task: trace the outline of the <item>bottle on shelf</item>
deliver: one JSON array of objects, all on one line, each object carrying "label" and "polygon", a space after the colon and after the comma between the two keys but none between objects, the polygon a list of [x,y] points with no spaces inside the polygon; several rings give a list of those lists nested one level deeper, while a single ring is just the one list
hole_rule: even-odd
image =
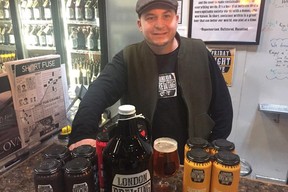
[{"label": "bottle on shelf", "polygon": [[76,20],[83,20],[84,18],[84,5],[83,0],[76,0],[75,7],[75,16]]},{"label": "bottle on shelf", "polygon": [[46,34],[44,30],[45,28],[45,26],[40,26],[40,28],[38,32],[37,31],[37,35],[39,40],[39,44],[42,48],[43,47],[47,46]]},{"label": "bottle on shelf", "polygon": [[33,12],[34,18],[35,20],[39,20],[43,19],[43,8],[42,4],[40,0],[35,0],[33,3]]},{"label": "bottle on shelf", "polygon": [[82,26],[81,28],[79,25],[78,29],[77,38],[78,49],[81,50],[85,50],[86,46],[85,43],[86,45],[85,40],[85,34],[83,32]]},{"label": "bottle on shelf", "polygon": [[24,15],[27,20],[33,20],[34,18],[33,11],[33,7],[34,1],[32,0],[28,0],[25,8],[25,12]]},{"label": "bottle on shelf", "polygon": [[8,33],[9,43],[11,45],[15,45],[15,38],[13,30],[13,25],[11,24],[9,29],[7,33]]},{"label": "bottle on shelf", "polygon": [[71,48],[74,49],[78,49],[78,42],[77,37],[78,31],[76,27],[72,27],[72,30],[69,36],[69,37],[71,44]]},{"label": "bottle on shelf", "polygon": [[95,9],[93,8],[93,4],[91,0],[87,0],[85,4],[85,9],[84,9],[85,11],[84,12],[85,16],[84,16],[86,20],[94,20],[95,18]]},{"label": "bottle on shelf", "polygon": [[2,1],[0,1],[0,20],[4,20],[4,2]]},{"label": "bottle on shelf", "polygon": [[4,25],[4,29],[3,29],[2,33],[4,37],[4,45],[9,45],[9,38],[8,29],[9,31],[8,25]]},{"label": "bottle on shelf", "polygon": [[4,31],[4,26],[0,26],[0,44],[4,44],[4,35],[2,33],[3,29]]},{"label": "bottle on shelf", "polygon": [[71,20],[75,20],[75,1],[73,0],[68,0],[66,4],[66,8],[67,16],[66,14],[67,19]]},{"label": "bottle on shelf", "polygon": [[31,29],[29,33],[29,40],[30,38],[29,44],[32,46],[39,46],[40,42],[39,44],[39,39],[37,35],[37,33],[39,30],[39,26],[37,25],[31,25]]},{"label": "bottle on shelf", "polygon": [[44,0],[43,5],[43,10],[44,8],[43,12],[44,10],[43,19],[48,20],[50,20],[52,18],[51,15],[51,1],[49,0]]},{"label": "bottle on shelf", "polygon": [[10,12],[10,7],[9,9],[10,4],[8,0],[3,1],[4,3],[3,9],[4,13],[4,19],[6,20],[10,20],[11,19]]},{"label": "bottle on shelf", "polygon": [[94,5],[93,3],[94,14],[95,18],[94,16],[96,23],[96,25],[99,26],[99,15],[98,4],[98,0],[95,0]]},{"label": "bottle on shelf", "polygon": [[52,47],[53,47],[55,43],[53,42],[55,42],[54,39],[53,27],[51,25],[47,25],[44,31],[45,31],[46,35],[47,46]]}]

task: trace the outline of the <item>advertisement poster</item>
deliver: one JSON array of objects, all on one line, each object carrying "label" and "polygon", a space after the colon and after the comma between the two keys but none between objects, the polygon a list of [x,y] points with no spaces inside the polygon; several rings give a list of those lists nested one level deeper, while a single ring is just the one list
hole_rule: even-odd
[{"label": "advertisement poster", "polygon": [[263,14],[264,0],[197,0],[193,0],[191,8],[191,15],[190,19],[191,23],[191,32],[189,32],[190,37],[195,38],[199,38],[206,42],[221,43],[234,43],[238,42],[240,44],[259,44],[260,32]]},{"label": "advertisement poster", "polygon": [[236,49],[234,48],[220,48],[208,47],[208,48],[215,59],[215,60],[223,74],[227,86],[232,86],[233,74],[235,58]]},{"label": "advertisement poster", "polygon": [[66,114],[63,89],[61,71],[60,55],[46,55],[48,56],[43,56],[7,62],[4,64],[7,71],[12,91],[12,96],[16,113],[17,121],[22,143],[25,145],[37,145],[43,139],[54,133],[64,126],[66,118]]}]

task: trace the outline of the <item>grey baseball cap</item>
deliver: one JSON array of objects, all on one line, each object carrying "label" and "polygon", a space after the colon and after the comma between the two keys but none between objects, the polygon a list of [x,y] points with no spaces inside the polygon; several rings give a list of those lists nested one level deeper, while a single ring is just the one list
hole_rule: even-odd
[{"label": "grey baseball cap", "polygon": [[152,8],[170,8],[174,10],[177,12],[178,5],[178,1],[176,0],[138,0],[136,6],[136,11],[139,16],[145,11]]}]

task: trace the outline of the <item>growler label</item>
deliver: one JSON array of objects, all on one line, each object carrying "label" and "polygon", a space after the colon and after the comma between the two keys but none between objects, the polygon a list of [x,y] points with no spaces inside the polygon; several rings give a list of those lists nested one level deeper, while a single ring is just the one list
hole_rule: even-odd
[{"label": "growler label", "polygon": [[112,187],[112,192],[137,191],[141,192],[143,191],[147,192],[151,192],[151,178],[150,174],[148,170],[139,173],[131,175],[126,175],[116,174],[113,180]]},{"label": "growler label", "polygon": [[203,183],[205,178],[205,174],[204,170],[198,169],[192,169],[191,174],[191,178],[193,182],[199,183]]},{"label": "growler label", "polygon": [[233,173],[231,172],[220,171],[218,177],[219,183],[223,185],[231,185],[233,181]]}]

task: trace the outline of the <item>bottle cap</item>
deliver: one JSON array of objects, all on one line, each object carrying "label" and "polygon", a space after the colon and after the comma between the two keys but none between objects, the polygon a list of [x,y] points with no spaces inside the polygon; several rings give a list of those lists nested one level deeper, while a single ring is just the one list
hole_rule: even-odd
[{"label": "bottle cap", "polygon": [[198,148],[191,150],[187,152],[186,156],[188,160],[198,163],[204,163],[210,161],[211,156],[210,155],[209,153],[202,149]]},{"label": "bottle cap", "polygon": [[238,165],[240,162],[240,157],[237,155],[229,151],[220,151],[214,155],[216,161],[221,164],[225,165],[230,166]]},{"label": "bottle cap", "polygon": [[59,171],[60,170],[62,165],[60,161],[55,159],[44,159],[39,165],[35,167],[34,172],[37,175],[48,175],[53,174]]},{"label": "bottle cap", "polygon": [[66,173],[76,174],[80,174],[85,172],[91,168],[91,162],[85,158],[83,157],[77,157],[68,162],[64,165],[64,169]]},{"label": "bottle cap", "polygon": [[135,106],[131,105],[122,105],[118,107],[118,113],[121,115],[132,115],[136,113],[136,111]]},{"label": "bottle cap", "polygon": [[209,145],[208,141],[202,138],[196,137],[192,137],[194,138],[189,138],[186,143],[187,144],[189,148],[199,148],[203,149],[208,147]]},{"label": "bottle cap", "polygon": [[234,143],[231,142],[225,139],[216,139],[218,140],[214,140],[212,143],[213,147],[218,150],[223,150],[232,151],[236,148],[235,147]]}]

